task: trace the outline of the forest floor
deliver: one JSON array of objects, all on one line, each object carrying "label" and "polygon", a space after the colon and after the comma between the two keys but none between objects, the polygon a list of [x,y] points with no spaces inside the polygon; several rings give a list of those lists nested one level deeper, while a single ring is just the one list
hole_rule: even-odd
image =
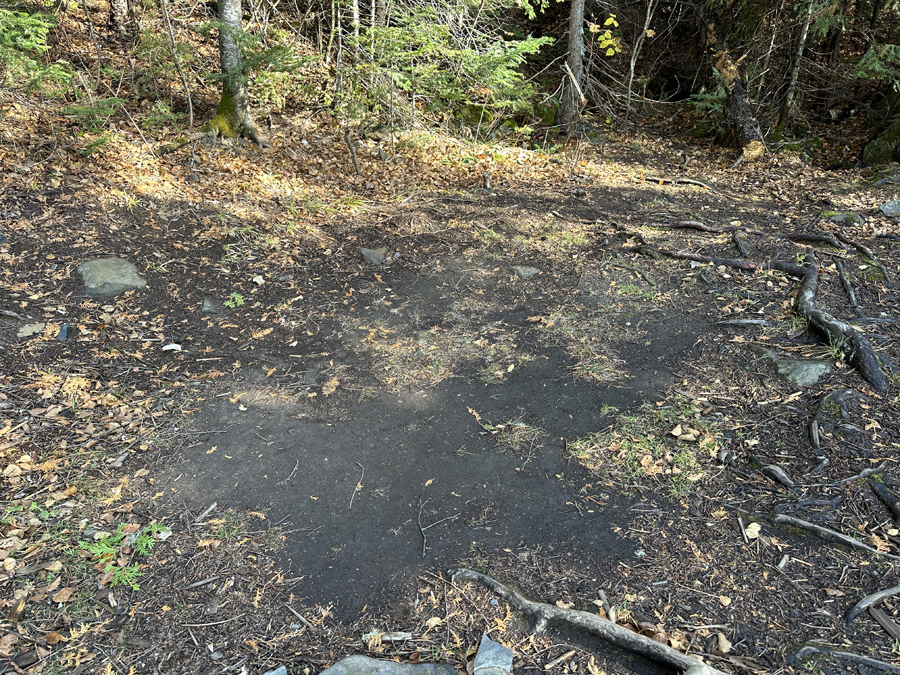
[{"label": "forest floor", "polygon": [[[826,171],[785,152],[733,170],[731,152],[650,127],[640,134],[605,133],[541,148],[469,144],[419,131],[356,144],[363,175],[356,177],[339,126],[312,110],[273,118],[273,149],[204,142],[164,157],[124,122],[89,152],[56,112],[4,94],[7,130],[0,142],[0,274],[0,479],[2,487],[0,673],[262,673],[281,665],[308,675],[353,652],[410,662],[449,661],[464,672],[483,632],[514,649],[516,672],[649,673],[669,671],[564,627],[540,635],[486,589],[452,582],[447,568],[467,565],[512,584],[531,599],[605,614],[731,672],[880,672],[821,654],[786,664],[786,657],[803,642],[900,665],[898,641],[867,612],[846,626],[847,611],[864,596],[895,585],[900,539],[891,512],[872,494],[866,475],[892,488],[899,484],[900,408],[895,374],[885,396],[866,384],[840,349],[812,333],[792,309],[799,280],[787,274],[647,255],[647,246],[730,260],[741,257],[730,234],[663,227],[684,221],[759,229],[743,238],[749,260],[807,261],[812,246],[820,269],[819,305],[841,319],[857,318],[835,266],[843,262],[862,313],[879,321],[858,325],[882,356],[900,361],[897,286],[856,249],[789,239],[809,229],[866,245],[894,278],[900,263],[897,224],[875,210],[900,192],[893,183],[875,187],[871,170]],[[100,300],[84,297],[74,269],[83,261],[112,256],[130,259],[149,283],[146,290]],[[817,385],[799,387],[778,376],[753,347],[829,361],[833,371]],[[775,520],[782,513],[854,537],[877,552],[855,551]],[[809,427],[825,396],[846,390],[817,417],[821,450],[811,445]],[[887,599],[880,619],[890,630],[900,604]],[[819,216],[825,210],[863,216],[840,224]],[[381,265],[364,261],[362,249],[383,249]]]}]

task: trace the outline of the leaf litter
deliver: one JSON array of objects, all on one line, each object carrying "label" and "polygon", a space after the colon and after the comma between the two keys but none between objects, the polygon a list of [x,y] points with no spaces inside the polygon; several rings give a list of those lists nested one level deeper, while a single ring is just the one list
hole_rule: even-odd
[{"label": "leaf litter", "polygon": [[[585,605],[733,670],[777,671],[790,644],[814,640],[896,663],[890,636],[872,619],[844,627],[844,612],[863,596],[881,589],[890,564],[759,518],[742,527],[741,518],[785,513],[849,534],[883,552],[897,552],[897,529],[864,480],[839,482],[868,468],[883,467],[874,477],[896,486],[897,389],[882,397],[866,389],[836,351],[834,377],[799,393],[744,348],[751,342],[803,357],[823,357],[823,347],[790,312],[795,282],[780,272],[741,273],[722,266],[642,259],[633,250],[642,237],[686,250],[731,258],[729,238],[695,232],[661,233],[646,224],[687,218],[792,231],[811,220],[823,194],[840,210],[869,213],[863,224],[824,227],[868,242],[891,271],[897,269],[897,247],[873,235],[896,233],[896,222],[870,210],[892,196],[857,173],[824,171],[775,155],[765,167],[728,171],[722,150],[695,146],[692,170],[741,197],[733,201],[704,189],[648,181],[679,154],[679,141],[646,135],[620,136],[600,153],[583,143],[560,153],[468,145],[423,132],[404,134],[387,164],[361,151],[364,178],[349,176],[338,124],[303,114],[279,116],[271,154],[237,146],[197,146],[198,165],[151,155],[124,123],[91,155],[64,141],[40,170],[22,162],[42,155],[40,127],[66,122],[52,110],[39,111],[3,92],[7,117],[33,132],[23,144],[1,139],[4,192],[1,308],[44,327],[28,336],[4,313],[0,411],[0,458],[5,511],[0,549],[4,591],[0,653],[25,671],[107,672],[109,668],[175,672],[198,664],[318,669],[353,651],[408,661],[448,660],[463,668],[486,631],[517,651],[517,669],[616,672],[620,656],[563,638],[530,635],[518,617],[482,589],[451,584],[441,570],[429,570],[413,581],[399,606],[368,608],[355,621],[337,620],[332,606],[306,602],[302,575],[285,570],[277,552],[301,533],[243,510],[184,511],[154,482],[164,463],[215,430],[193,429],[190,420],[210,399],[242,388],[238,376],[323,402],[312,414],[339,415],[340,396],[366,397],[378,388],[400,392],[479,375],[487,389],[502,387],[552,344],[570,357],[568,377],[625,386],[631,369],[625,346],[654,340],[652,325],[705,308],[717,317],[765,317],[772,326],[708,331],[674,368],[675,380],[660,399],[609,416],[589,435],[566,439],[565,450],[587,473],[572,472],[574,518],[589,517],[618,494],[630,494],[629,516],[610,525],[630,556],[615,563],[585,552],[515,545],[499,551],[473,545],[462,562],[513,581],[532,597],[569,605]],[[410,328],[395,318],[387,273],[362,267],[353,251],[371,243],[401,254],[394,269],[417,272],[443,263],[440,293],[456,295],[449,316],[430,316],[423,306]],[[832,250],[824,257],[825,303],[836,316],[849,316],[833,260],[845,262],[862,305],[874,318],[897,319],[897,298],[875,266],[855,253]],[[152,283],[151,294],[96,301],[78,296],[71,274],[75,261],[112,251],[134,259]],[[830,460],[826,474],[808,474],[815,460],[805,428],[821,398],[842,385],[860,394],[822,420],[820,438]],[[887,322],[864,326],[886,357],[896,359],[896,326]],[[508,266],[537,261],[548,270],[537,289],[512,278]],[[489,434],[541,428],[520,418],[483,418],[478,425]],[[205,293],[232,301],[222,318],[197,317]],[[801,480],[787,488],[749,461],[751,454]],[[507,308],[523,306],[519,323],[495,321],[497,288]],[[328,339],[340,332],[357,356],[352,369]],[[385,627],[410,635],[401,640],[363,638]],[[490,173],[495,194],[478,192],[484,170]],[[279,349],[288,354],[287,365],[258,356]],[[299,139],[307,140],[307,161],[296,160]],[[803,248],[784,243],[786,257],[803,255]],[[770,242],[752,242],[757,251],[775,254]],[[572,197],[574,187],[586,186],[588,199]],[[895,619],[898,607],[888,598],[882,604]],[[616,605],[606,612],[598,589]],[[373,321],[353,320],[368,307]],[[64,323],[72,337],[57,340]]]}]

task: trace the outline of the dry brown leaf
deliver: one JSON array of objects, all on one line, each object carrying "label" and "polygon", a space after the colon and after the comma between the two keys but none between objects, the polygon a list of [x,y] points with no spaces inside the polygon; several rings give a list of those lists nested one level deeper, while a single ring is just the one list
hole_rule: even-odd
[{"label": "dry brown leaf", "polygon": [[61,589],[55,593],[51,596],[51,600],[56,603],[64,603],[70,601],[70,600],[76,589],[73,587],[66,587]]},{"label": "dry brown leaf", "polygon": [[336,390],[340,383],[338,379],[333,377],[324,383],[322,390],[322,394],[326,396],[332,394]]}]

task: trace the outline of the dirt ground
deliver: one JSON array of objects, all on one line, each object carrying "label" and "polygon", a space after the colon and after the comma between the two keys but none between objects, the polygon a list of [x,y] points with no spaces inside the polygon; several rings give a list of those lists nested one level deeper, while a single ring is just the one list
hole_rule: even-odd
[{"label": "dirt ground", "polygon": [[[797,261],[813,245],[822,274],[819,302],[839,318],[855,317],[833,262],[844,261],[866,316],[900,321],[896,288],[856,251],[778,237],[803,232],[823,208],[865,214],[865,224],[817,221],[815,230],[863,242],[895,276],[900,257],[895,224],[871,209],[897,196],[892,184],[875,188],[865,172],[826,172],[783,157],[757,169],[722,170],[719,150],[692,148],[708,169],[703,185],[645,180],[666,173],[679,145],[659,154],[637,140],[584,149],[580,161],[616,168],[602,179],[573,161],[563,182],[466,183],[334,213],[310,212],[306,231],[287,233],[225,204],[144,196],[109,201],[84,175],[4,193],[0,206],[4,283],[0,291],[4,415],[13,431],[24,421],[28,436],[6,452],[6,505],[35,504],[52,459],[55,492],[77,469],[104,485],[76,504],[56,499],[31,533],[52,532],[55,544],[28,560],[54,560],[90,533],[125,524],[160,522],[173,532],[142,559],[139,589],[73,571],[62,583],[74,600],[52,601],[51,576],[42,571],[8,634],[63,636],[36,649],[24,638],[7,654],[46,672],[259,672],[283,664],[307,675],[352,652],[412,661],[449,660],[463,670],[482,631],[516,649],[516,671],[651,673],[665,670],[564,627],[534,636],[524,620],[482,588],[452,584],[446,569],[463,565],[489,573],[537,600],[597,612],[603,590],[622,624],[651,633],[730,672],[881,672],[876,668],[819,655],[788,664],[784,658],[806,641],[899,664],[897,641],[866,612],[848,627],[845,614],[861,597],[896,584],[897,524],[864,479],[844,481],[869,468],[888,488],[897,486],[898,408],[895,374],[887,396],[872,391],[837,348],[810,333],[791,309],[797,278],[640,254],[641,244],[719,258],[739,258],[730,235],[652,226],[692,219],[721,227],[736,222],[768,233],[746,238],[751,259]],[[132,259],[149,282],[147,290],[103,301],[84,297],[73,271],[81,261],[109,255]],[[798,388],[776,375],[750,344],[797,356],[830,359],[835,369],[821,384]],[[854,551],[772,519],[785,513],[853,536],[886,555]],[[898,361],[896,322],[861,326],[879,353]],[[821,454],[811,447],[808,427],[825,395],[851,388],[841,407],[828,405],[820,421]],[[381,266],[364,262],[362,248],[385,249]],[[23,338],[20,327],[39,319],[43,331]],[[769,324],[718,325],[733,318],[767,320]],[[246,158],[251,149],[223,148],[220,155]],[[4,536],[25,536],[13,516]],[[408,631],[408,640],[391,642],[384,631]],[[71,338],[55,339],[62,323],[74,327]],[[24,583],[13,565],[7,588]],[[890,620],[897,608],[890,598],[881,605]],[[823,452],[831,465],[810,474]],[[204,299],[217,305],[219,314],[203,313]],[[776,464],[794,485],[774,475]],[[272,210],[292,208],[276,198]]]}]

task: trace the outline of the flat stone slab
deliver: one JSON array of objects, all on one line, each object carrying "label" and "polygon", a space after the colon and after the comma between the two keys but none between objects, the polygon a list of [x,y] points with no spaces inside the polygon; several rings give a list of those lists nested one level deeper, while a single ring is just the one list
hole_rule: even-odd
[{"label": "flat stone slab", "polygon": [[894,215],[900,214],[900,200],[895,200],[886,203],[879,207],[882,213],[889,216]]},{"label": "flat stone slab", "polygon": [[512,672],[513,652],[505,646],[493,641],[486,635],[482,635],[478,651],[473,663],[473,675],[508,675]]},{"label": "flat stone slab", "polygon": [[382,265],[384,261],[384,256],[387,250],[383,248],[374,249],[364,248],[364,247],[359,250],[361,256],[367,264]]},{"label": "flat stone slab", "polygon": [[526,279],[540,273],[540,269],[528,266],[513,266],[511,269],[517,276],[523,279]]},{"label": "flat stone slab", "polygon": [[816,384],[833,370],[832,362],[823,360],[787,358],[781,357],[774,351],[755,345],[750,345],[752,350],[773,364],[778,374],[797,386],[810,386]]},{"label": "flat stone slab", "polygon": [[84,285],[84,293],[90,297],[111,297],[132,290],[141,290],[147,287],[146,281],[139,275],[136,267],[129,261],[115,257],[88,261],[78,266],[77,273]]},{"label": "flat stone slab", "polygon": [[383,661],[360,655],[353,655],[345,658],[323,671],[321,675],[382,675],[458,675],[454,667],[449,664],[403,664],[390,661]]}]

